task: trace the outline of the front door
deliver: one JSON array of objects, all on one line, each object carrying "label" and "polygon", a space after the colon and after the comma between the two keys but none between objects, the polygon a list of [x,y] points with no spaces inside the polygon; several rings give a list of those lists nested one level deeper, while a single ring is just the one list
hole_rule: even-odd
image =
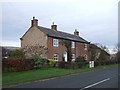
[{"label": "front door", "polygon": [[67,52],[65,50],[63,55],[65,62],[67,62]]}]

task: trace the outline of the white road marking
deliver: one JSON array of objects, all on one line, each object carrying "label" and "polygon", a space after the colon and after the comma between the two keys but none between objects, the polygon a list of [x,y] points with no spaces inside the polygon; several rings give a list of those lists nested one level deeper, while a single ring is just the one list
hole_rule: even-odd
[{"label": "white road marking", "polygon": [[96,85],[106,81],[109,80],[110,80],[110,78],[106,78],[108,79],[105,79],[96,83],[92,84],[81,89],[79,90],[82,90],[88,88],[89,88]]}]

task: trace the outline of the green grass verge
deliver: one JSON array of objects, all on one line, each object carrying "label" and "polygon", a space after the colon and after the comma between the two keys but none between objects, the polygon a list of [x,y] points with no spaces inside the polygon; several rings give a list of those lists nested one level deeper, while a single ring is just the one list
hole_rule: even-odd
[{"label": "green grass verge", "polygon": [[3,86],[15,84],[26,82],[31,81],[43,79],[54,77],[66,75],[74,73],[84,72],[87,71],[99,69],[109,67],[116,65],[118,64],[111,64],[113,65],[108,65],[98,66],[94,68],[90,68],[86,67],[78,69],[68,69],[54,68],[43,68],[35,70],[31,70],[18,72],[6,72],[2,74],[2,82]]}]

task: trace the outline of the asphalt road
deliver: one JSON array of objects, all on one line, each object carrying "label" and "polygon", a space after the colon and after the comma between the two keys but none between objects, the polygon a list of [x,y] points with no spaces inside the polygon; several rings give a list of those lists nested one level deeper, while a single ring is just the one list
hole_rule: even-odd
[{"label": "asphalt road", "polygon": [[111,67],[103,69],[87,72],[77,74],[63,77],[51,79],[50,80],[40,81],[28,83],[26,84],[13,87],[14,88],[78,88],[82,89],[89,88],[118,88],[118,66],[113,66],[115,67]]}]

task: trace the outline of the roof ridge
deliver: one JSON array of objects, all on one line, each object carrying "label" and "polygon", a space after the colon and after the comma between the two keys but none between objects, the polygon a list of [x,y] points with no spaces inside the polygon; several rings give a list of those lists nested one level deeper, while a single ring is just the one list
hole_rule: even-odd
[{"label": "roof ridge", "polygon": [[66,39],[70,40],[75,41],[86,43],[90,43],[88,41],[79,36],[76,36],[76,35],[65,32],[61,31],[53,30],[52,29],[40,26],[37,26],[38,28],[39,29],[43,32],[47,34],[48,36],[60,38]]},{"label": "roof ridge", "polygon": [[[58,32],[67,34],[75,36],[74,34],[68,33],[67,32],[54,30],[54,31],[57,31]],[[41,27],[47,29],[53,30],[53,29],[48,28],[40,26],[37,27]],[[77,36],[77,37],[81,37],[79,36]]]}]

